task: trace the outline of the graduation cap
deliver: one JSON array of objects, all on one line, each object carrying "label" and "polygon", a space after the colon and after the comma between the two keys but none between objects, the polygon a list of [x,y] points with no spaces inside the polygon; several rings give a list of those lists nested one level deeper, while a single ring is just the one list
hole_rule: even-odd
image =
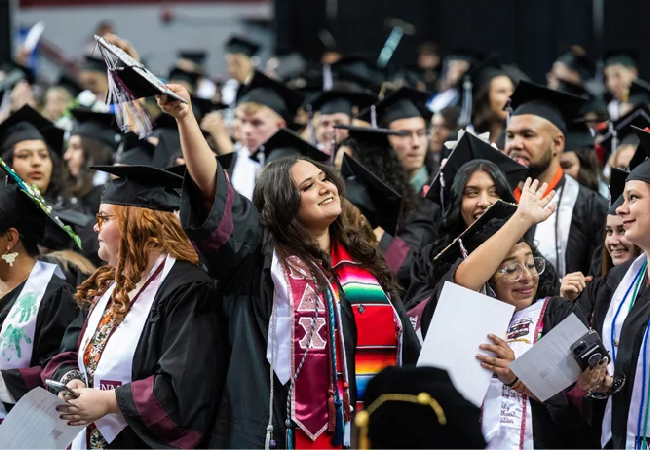
[{"label": "graduation cap", "polygon": [[401,88],[388,94],[378,102],[365,109],[359,114],[358,119],[365,121],[382,128],[387,128],[391,122],[402,119],[417,117],[422,117],[427,123],[430,119],[432,114],[425,106],[427,101],[431,96],[431,93],[423,92],[406,87]]},{"label": "graduation cap", "polygon": [[622,205],[624,201],[623,196],[624,189],[626,180],[630,172],[625,170],[615,168],[611,168],[610,175],[609,190],[610,188],[610,206],[608,212],[609,215],[617,215],[616,209]]},{"label": "graduation cap", "polygon": [[[208,99],[192,96],[191,101],[193,112],[199,123],[203,117],[209,113],[215,111],[226,109],[229,107],[228,105]],[[175,121],[172,116],[174,123],[173,128],[177,128]]]},{"label": "graduation cap", "polygon": [[261,46],[245,38],[236,36],[232,36],[227,42],[225,46],[225,52],[228,54],[241,54],[248,57],[253,57],[258,53]]},{"label": "graduation cap", "polygon": [[260,157],[262,152],[265,156],[264,162],[267,164],[272,161],[291,155],[300,154],[319,162],[327,162],[331,157],[318,149],[318,148],[306,141],[298,134],[285,128],[279,130],[274,134],[249,157],[257,162]]},{"label": "graduation cap", "polygon": [[[219,155],[216,158],[219,164],[223,169],[227,171],[231,170],[233,161],[236,154],[235,152],[230,152],[230,153]],[[171,172],[182,177],[184,177],[186,170],[186,164],[181,165],[177,165],[172,167],[167,167],[163,169],[170,172]]]},{"label": "graduation cap", "polygon": [[76,98],[82,90],[82,89],[78,82],[76,78],[69,74],[63,71],[54,85],[65,88],[72,96]]},{"label": "graduation cap", "polygon": [[364,408],[355,416],[355,423],[360,430],[359,449],[378,448],[485,448],[486,444],[481,430],[479,409],[459,393],[445,370],[432,367],[387,367],[369,381],[364,394]]},{"label": "graduation cap", "polygon": [[543,86],[525,81],[521,81],[516,88],[510,100],[510,106],[513,111],[511,116],[526,115],[534,115],[546,119],[564,133],[567,131],[567,124],[573,121],[577,116],[587,99],[587,98],[551,90]]},{"label": "graduation cap", "polygon": [[639,127],[633,126],[631,127],[640,141],[635,154],[631,160],[629,168],[630,172],[640,165],[650,157],[650,134],[647,130],[648,130],[647,126],[650,126],[650,123],[642,129]]},{"label": "graduation cap", "polygon": [[567,66],[568,68],[577,73],[583,81],[593,78],[595,74],[595,66],[592,60],[586,55],[574,51],[570,51],[558,57],[557,61],[561,62]]},{"label": "graduation cap", "polygon": [[122,151],[118,153],[117,164],[129,166],[152,166],[155,147],[148,139],[140,139],[138,135],[134,133],[128,133],[124,135]]},{"label": "graduation cap", "polygon": [[182,50],[177,53],[180,58],[186,59],[190,61],[196,65],[200,67],[204,65],[207,57],[207,52],[202,50]]},{"label": "graduation cap", "polygon": [[341,170],[341,174],[345,181],[345,198],[358,208],[368,221],[373,229],[380,226],[390,234],[395,234],[401,207],[402,197],[368,169],[345,153]]},{"label": "graduation cap", "polygon": [[[528,169],[499,151],[483,140],[469,132],[464,132],[461,137],[456,147],[452,152],[444,166],[438,173],[429,187],[425,197],[440,205],[445,209],[451,197],[450,192],[453,182],[458,172],[466,163],[477,160],[485,160],[493,162],[504,174],[512,191],[514,190],[525,177]],[[516,202],[511,192],[507,192],[505,200],[512,203]]]},{"label": "graduation cap", "polygon": [[[19,77],[18,81],[24,80],[31,85],[35,83],[36,77],[34,71],[30,68],[19,63],[14,60],[9,60],[2,63],[1,68],[2,71],[5,72],[5,78],[9,78],[9,77],[13,72]],[[14,84],[18,82],[15,80]]]},{"label": "graduation cap", "polygon": [[645,107],[647,108],[650,102],[650,83],[643,80],[636,78],[638,79],[633,80],[628,93],[627,103],[629,103],[637,107]]},{"label": "graduation cap", "polygon": [[304,94],[291,89],[285,84],[268,77],[259,70],[255,70],[252,80],[248,85],[240,86],[237,95],[237,105],[250,102],[257,103],[268,107],[282,117],[286,122],[292,122],[299,108],[304,102]]},{"label": "graduation cap", "polygon": [[615,121],[610,123],[609,127],[602,137],[600,144],[608,152],[613,153],[619,146],[630,138],[634,139],[629,143],[636,143],[634,127],[642,129],[650,126],[650,111],[645,107],[640,107],[631,111],[624,116]]},{"label": "graduation cap", "polygon": [[38,189],[27,184],[0,158],[0,167],[5,173],[8,185],[0,188],[0,221],[5,221],[14,225],[22,236],[37,244],[43,245],[54,250],[70,249],[76,246],[81,248],[81,241],[69,226],[64,225],[58,217],[52,213],[52,207],[47,204]]},{"label": "graduation cap", "polygon": [[389,146],[388,136],[394,135],[399,136],[406,136],[410,133],[407,131],[395,131],[386,129],[365,127],[346,125],[335,125],[334,128],[338,129],[347,130],[349,138],[354,139],[357,143],[363,147],[366,145],[382,145]]},{"label": "graduation cap", "polygon": [[81,71],[94,71],[99,72],[106,73],[107,69],[107,66],[103,58],[89,55],[84,57],[81,66]]},{"label": "graduation cap", "polygon": [[595,121],[605,121],[609,120],[609,114],[605,103],[602,98],[593,94],[580,84],[576,84],[564,79],[558,79],[558,86],[557,91],[577,96],[581,96],[587,99],[585,103],[580,110],[578,115],[583,117],[590,113],[595,113],[600,119]]},{"label": "graduation cap", "polygon": [[11,148],[17,143],[28,140],[42,140],[49,146],[51,150],[61,156],[63,151],[64,131],[58,128],[34,109],[26,105],[12,114],[0,124],[0,148],[5,149]]},{"label": "graduation cap", "polygon": [[605,67],[612,65],[619,64],[629,68],[638,68],[638,55],[636,51],[632,49],[611,49],[606,51],[604,57]]},{"label": "graduation cap", "polygon": [[340,58],[338,61],[331,65],[331,70],[333,75],[337,80],[351,82],[362,88],[369,89],[376,93],[380,92],[386,77],[386,72],[377,66],[377,57],[373,55],[347,55]]},{"label": "graduation cap", "polygon": [[179,191],[182,187],[183,177],[168,171],[147,166],[137,165],[139,166],[92,166],[90,169],[106,172],[117,176],[118,178],[112,180],[107,183],[103,192],[101,200],[101,204],[108,204],[139,207],[162,211],[174,211],[180,208],[180,196]]},{"label": "graduation cap", "polygon": [[376,96],[370,93],[358,92],[353,92],[338,90],[329,90],[321,93],[309,101],[313,111],[318,111],[322,114],[326,115],[340,113],[352,116],[355,108],[364,108],[369,106],[377,100]]},{"label": "graduation cap", "polygon": [[433,260],[454,264],[458,258],[465,258],[492,236],[503,226],[504,222],[512,216],[517,208],[516,204],[505,202],[499,199],[492,205],[472,224],[464,231],[450,244],[437,255]]},{"label": "graduation cap", "polygon": [[201,75],[197,72],[189,71],[182,69],[178,67],[173,67],[170,71],[167,79],[169,83],[178,82],[183,82],[187,83],[195,89],[199,79]]},{"label": "graduation cap", "polygon": [[78,135],[85,138],[94,139],[107,145],[117,151],[118,141],[117,137],[118,133],[114,114],[108,113],[96,112],[89,109],[81,108],[74,108],[70,112],[77,122],[77,125],[72,129],[71,135]]},{"label": "graduation cap", "polygon": [[595,137],[584,122],[572,122],[567,125],[567,130],[565,134],[565,140],[564,151],[587,150],[594,150],[595,144]]}]

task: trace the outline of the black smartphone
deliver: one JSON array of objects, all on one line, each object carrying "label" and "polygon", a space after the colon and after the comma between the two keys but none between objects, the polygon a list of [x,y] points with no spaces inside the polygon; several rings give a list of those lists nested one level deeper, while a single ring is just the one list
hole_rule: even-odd
[{"label": "black smartphone", "polygon": [[600,337],[596,331],[591,330],[573,344],[570,349],[574,358],[577,362],[583,371],[598,364],[601,359],[606,358],[608,363],[609,359],[609,354],[604,346]]},{"label": "black smartphone", "polygon": [[58,393],[63,392],[66,396],[74,398],[78,398],[78,394],[77,394],[72,390],[62,383],[52,380],[48,379],[44,381],[48,387],[54,390]]}]

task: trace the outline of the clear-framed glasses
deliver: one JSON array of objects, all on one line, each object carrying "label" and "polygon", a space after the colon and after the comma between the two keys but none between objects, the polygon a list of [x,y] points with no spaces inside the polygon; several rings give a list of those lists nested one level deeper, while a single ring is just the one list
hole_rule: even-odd
[{"label": "clear-framed glasses", "polygon": [[497,272],[503,274],[506,279],[511,282],[518,282],[524,275],[524,270],[527,270],[531,276],[539,276],[545,271],[545,259],[540,257],[535,257],[532,261],[528,262],[524,265],[518,262],[508,264],[507,266]]}]

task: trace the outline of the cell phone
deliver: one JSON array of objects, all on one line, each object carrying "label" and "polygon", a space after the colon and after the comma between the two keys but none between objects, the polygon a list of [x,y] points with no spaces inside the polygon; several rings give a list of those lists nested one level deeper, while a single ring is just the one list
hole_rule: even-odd
[{"label": "cell phone", "polygon": [[590,367],[596,366],[601,359],[606,358],[609,362],[609,354],[603,344],[600,337],[596,331],[590,329],[590,331],[577,340],[571,347],[572,355],[583,371]]},{"label": "cell phone", "polygon": [[67,396],[74,398],[78,398],[78,394],[77,394],[72,390],[62,383],[50,379],[46,379],[45,383],[48,387],[54,390],[58,393],[63,392]]}]

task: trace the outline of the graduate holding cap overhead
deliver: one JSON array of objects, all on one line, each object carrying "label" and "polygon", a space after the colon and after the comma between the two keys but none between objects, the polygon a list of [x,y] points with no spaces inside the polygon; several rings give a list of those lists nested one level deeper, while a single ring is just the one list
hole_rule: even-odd
[{"label": "graduate holding cap overhead", "polygon": [[[299,154],[271,161],[259,174],[252,202],[234,190],[223,168],[216,161],[188,105],[161,96],[158,101],[162,109],[175,116],[179,127],[187,170],[182,194],[181,221],[209,274],[220,283],[229,320],[232,347],[227,387],[211,447],[228,448],[235,446],[258,448],[265,446],[281,448],[340,448],[351,445],[351,424],[363,398],[365,381],[386,366],[416,363],[419,352],[419,344],[400,301],[394,276],[376,249],[361,232],[344,221],[341,204],[345,185],[336,170]],[[180,86],[170,87],[187,99],[187,94]],[[376,364],[368,365],[371,352]],[[309,335],[314,345],[308,346]]]},{"label": "graduate holding cap overhead", "polygon": [[42,380],[51,379],[65,384],[79,395],[76,399],[64,398],[69,405],[57,408],[61,418],[72,425],[84,426],[72,444],[72,449],[95,448],[156,448],[167,447],[194,448],[207,445],[222,391],[228,352],[223,309],[212,280],[197,266],[198,258],[174,213],[179,207],[179,192],[183,178],[170,172],[143,166],[92,166],[116,176],[105,188],[95,230],[100,244],[98,255],[107,263],[78,287],[77,299],[81,312],[77,320],[68,327],[61,352],[47,363],[41,374]]},{"label": "graduate holding cap overhead", "polygon": [[[535,239],[539,244],[539,251],[557,270],[561,277],[576,271],[589,276],[591,258],[600,244],[605,221],[607,206],[606,201],[596,192],[584,187],[563,172],[560,163],[561,154],[565,149],[568,125],[573,121],[584,102],[584,98],[550,90],[541,86],[522,81],[517,87],[511,99],[510,105],[513,111],[508,123],[505,153],[528,168],[528,175],[548,184],[549,188],[558,191],[554,201],[559,205],[553,217],[535,227]],[[515,199],[520,197],[520,188],[514,190]]]}]

